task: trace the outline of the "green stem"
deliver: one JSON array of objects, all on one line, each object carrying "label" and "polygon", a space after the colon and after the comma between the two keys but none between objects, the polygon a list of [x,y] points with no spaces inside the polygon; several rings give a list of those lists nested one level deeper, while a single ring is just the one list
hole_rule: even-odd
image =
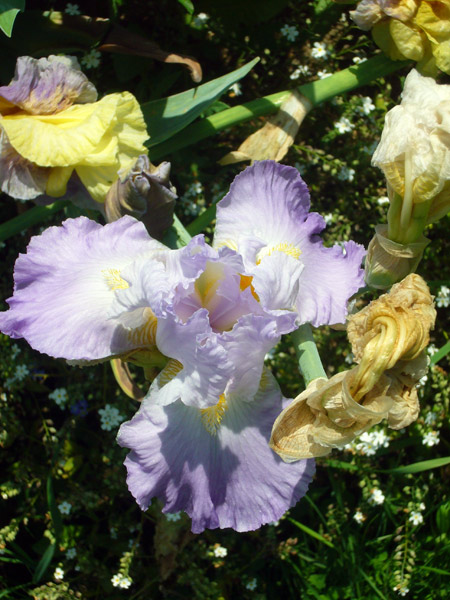
[{"label": "green stem", "polygon": [[394,192],[392,197],[390,200],[390,204],[388,212],[388,238],[393,241],[398,241],[399,231],[399,226],[400,218],[402,207],[402,197],[396,192]]},{"label": "green stem", "polygon": [[46,206],[37,206],[27,210],[18,216],[11,219],[0,225],[0,241],[4,241],[13,236],[30,227],[48,219],[52,215],[60,211],[68,205],[69,201],[58,201],[54,203]]},{"label": "green stem", "polygon": [[305,381],[306,386],[312,381],[320,377],[328,378],[323,367],[314,339],[310,324],[304,324],[291,334],[291,338],[294,345],[298,361],[299,369]]},{"label": "green stem", "polygon": [[216,204],[212,204],[200,215],[192,222],[186,227],[187,232],[192,236],[196,235],[200,233],[214,220],[216,213]]},{"label": "green stem", "polygon": [[[242,105],[225,110],[193,123],[168,140],[149,149],[149,157],[153,162],[173,152],[191,145],[201,140],[214,135],[221,130],[243,122],[253,118],[276,113],[282,103],[290,94],[292,90],[286,90],[257,99]],[[335,96],[365,85],[378,78],[382,77],[402,68],[410,62],[394,61],[380,54],[358,65],[353,66],[338,72],[327,78],[311,82],[298,87],[297,90],[311,102],[312,106],[316,106],[322,102],[330,99]]]},{"label": "green stem", "polygon": [[178,217],[174,213],[173,220],[173,226],[176,232],[177,236],[178,244],[177,242],[177,247],[182,247],[187,245],[191,239],[191,236],[182,224]]}]

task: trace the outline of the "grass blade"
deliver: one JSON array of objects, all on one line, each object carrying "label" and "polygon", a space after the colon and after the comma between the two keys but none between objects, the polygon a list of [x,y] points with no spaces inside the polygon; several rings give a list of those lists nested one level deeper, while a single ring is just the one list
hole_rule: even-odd
[{"label": "grass blade", "polygon": [[331,548],[335,549],[334,545],[320,534],[301,523],[291,518],[287,519],[297,527],[315,539],[326,545]]}]

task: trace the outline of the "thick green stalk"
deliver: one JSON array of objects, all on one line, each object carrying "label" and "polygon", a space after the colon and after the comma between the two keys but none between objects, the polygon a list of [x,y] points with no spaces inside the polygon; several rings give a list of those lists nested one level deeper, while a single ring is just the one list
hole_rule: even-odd
[{"label": "thick green stalk", "polygon": [[[173,137],[150,149],[149,154],[152,161],[157,160],[175,151],[191,145],[201,140],[214,135],[219,131],[256,117],[276,113],[283,101],[287,98],[291,91],[287,90],[257,99],[239,106],[233,107],[191,124]],[[316,106],[322,102],[330,99],[335,96],[367,84],[378,78],[389,74],[404,67],[409,62],[401,61],[393,61],[380,54],[358,65],[353,66],[338,72],[327,78],[299,86],[297,90],[311,102],[312,106]]]},{"label": "thick green stalk", "polygon": [[320,377],[328,378],[324,370],[315,342],[310,324],[305,324],[291,334],[291,338],[294,345],[298,361],[299,369],[304,379],[306,387],[312,381]]},{"label": "thick green stalk", "polygon": [[32,226],[40,223],[48,219],[52,215],[66,207],[70,203],[67,201],[58,201],[54,203],[46,206],[36,206],[0,225],[0,241],[4,241],[11,237]]}]

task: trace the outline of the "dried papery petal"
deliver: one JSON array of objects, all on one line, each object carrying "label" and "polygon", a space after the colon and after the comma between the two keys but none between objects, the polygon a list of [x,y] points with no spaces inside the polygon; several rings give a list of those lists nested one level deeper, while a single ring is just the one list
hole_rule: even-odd
[{"label": "dried papery petal", "polygon": [[424,249],[431,241],[423,235],[417,242],[406,244],[401,244],[391,240],[387,237],[388,225],[377,225],[375,229],[376,233],[369,244],[368,251],[365,263],[365,282],[371,287],[381,289],[385,289],[415,271],[422,257]]},{"label": "dried papery petal", "polygon": [[388,424],[390,428],[397,430],[407,426],[416,420],[419,414],[420,407],[416,388],[403,385],[399,380],[394,380],[389,390],[389,392],[393,399],[392,407],[388,415]]}]

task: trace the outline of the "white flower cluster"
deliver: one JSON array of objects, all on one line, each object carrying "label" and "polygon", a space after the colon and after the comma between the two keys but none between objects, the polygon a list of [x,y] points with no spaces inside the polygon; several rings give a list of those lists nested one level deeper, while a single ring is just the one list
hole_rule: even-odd
[{"label": "white flower cluster", "polygon": [[410,591],[406,584],[407,583],[401,583],[397,585],[392,589],[395,591],[401,596],[406,596],[409,592]]},{"label": "white flower cluster", "polygon": [[295,26],[290,26],[286,24],[282,27],[280,31],[281,33],[288,41],[293,42],[295,41],[299,34],[299,32]]},{"label": "white flower cluster", "polygon": [[359,441],[356,445],[356,450],[362,454],[368,456],[372,456],[376,454],[377,450],[383,447],[388,448],[390,439],[383,430],[377,431],[365,432],[359,437]]},{"label": "white flower cluster", "polygon": [[373,100],[369,97],[366,97],[362,98],[362,105],[357,107],[356,110],[359,114],[364,115],[369,115],[376,108],[372,101]]},{"label": "white flower cluster", "polygon": [[448,307],[450,304],[450,288],[446,286],[441,286],[441,287],[435,299],[436,306],[440,308],[444,307]]},{"label": "white flower cluster", "polygon": [[377,488],[374,488],[371,490],[371,494],[368,500],[369,504],[379,505],[383,504],[385,500],[385,497],[381,490]]},{"label": "white flower cluster", "polygon": [[114,587],[118,587],[123,589],[127,589],[131,586],[132,582],[131,578],[126,577],[119,573],[118,573],[111,578],[111,582]]},{"label": "white flower cluster", "polygon": [[306,65],[300,65],[291,73],[290,78],[291,80],[295,80],[299,78],[301,75],[306,76],[310,74],[310,70],[308,66]]},{"label": "white flower cluster", "polygon": [[56,404],[62,409],[64,409],[67,403],[68,399],[68,394],[66,388],[56,388],[54,391],[49,394],[49,398],[55,401]]},{"label": "white flower cluster", "polygon": [[354,180],[355,170],[346,166],[343,166],[340,170],[337,176],[338,179],[342,181],[347,181],[351,182]]},{"label": "white flower cluster", "polygon": [[103,430],[110,431],[117,427],[121,424],[125,417],[119,413],[119,410],[107,403],[103,409],[99,409],[99,413],[101,418],[101,427]]},{"label": "white flower cluster", "polygon": [[409,516],[409,521],[415,526],[422,524],[424,521],[423,514],[422,516],[422,511],[425,510],[425,505],[422,501],[422,503],[420,503],[416,510],[412,510]]}]

